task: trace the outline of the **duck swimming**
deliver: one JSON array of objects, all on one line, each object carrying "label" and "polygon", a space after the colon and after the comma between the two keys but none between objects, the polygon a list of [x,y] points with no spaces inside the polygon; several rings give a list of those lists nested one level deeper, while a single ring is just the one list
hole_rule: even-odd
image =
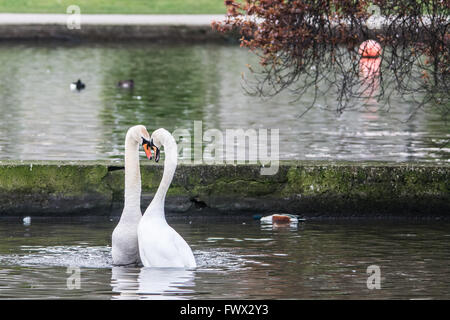
[{"label": "duck swimming", "polygon": [[117,85],[120,89],[121,88],[129,89],[134,87],[134,80],[130,79],[128,80],[122,80],[117,83]]},{"label": "duck swimming", "polygon": [[77,82],[74,82],[70,84],[70,88],[72,91],[77,90],[79,91],[85,88],[85,85],[79,78]]},{"label": "duck swimming", "polygon": [[289,214],[283,213],[279,213],[281,214],[275,214],[267,216],[265,216],[260,219],[261,223],[266,223],[270,224],[275,223],[281,224],[279,223],[288,223],[286,224],[292,223],[296,223],[305,221],[306,220],[298,217],[300,216],[296,215]]}]

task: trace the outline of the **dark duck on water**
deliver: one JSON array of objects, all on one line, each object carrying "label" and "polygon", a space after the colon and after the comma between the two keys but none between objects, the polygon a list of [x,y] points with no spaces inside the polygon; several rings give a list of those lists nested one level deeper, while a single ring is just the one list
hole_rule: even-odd
[{"label": "dark duck on water", "polygon": [[134,87],[134,80],[130,79],[131,80],[120,80],[117,84],[118,87],[121,88],[129,89]]},{"label": "dark duck on water", "polygon": [[70,84],[70,89],[73,90],[77,90],[79,91],[85,88],[85,85],[79,78],[77,82],[74,82]]}]

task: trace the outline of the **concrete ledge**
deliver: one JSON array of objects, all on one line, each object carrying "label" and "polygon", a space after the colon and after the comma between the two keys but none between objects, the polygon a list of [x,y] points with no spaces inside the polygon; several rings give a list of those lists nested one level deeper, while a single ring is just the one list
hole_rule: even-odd
[{"label": "concrete ledge", "polygon": [[[223,20],[226,15],[192,14],[80,14],[80,22],[83,26],[88,25],[140,25],[177,25],[200,26],[209,26],[213,20]],[[29,24],[40,25],[59,25],[66,26],[67,22],[71,15],[67,14],[34,14],[12,13],[0,13],[0,25],[25,25]]]},{"label": "concrete ledge", "polygon": [[[166,201],[166,211],[180,215],[201,214],[251,214],[287,212],[309,217],[377,217],[381,216],[398,217],[450,217],[450,190],[449,165],[378,163],[325,162],[319,161],[282,161],[278,173],[273,176],[260,176],[260,165],[199,165],[179,164]],[[40,162],[0,161],[0,215],[66,216],[71,215],[118,215],[122,211],[124,175],[123,164],[114,162]],[[148,205],[159,184],[163,170],[163,165],[144,162],[141,167],[143,196],[142,200],[143,210]]]},{"label": "concrete ledge", "polygon": [[[68,19],[72,19],[70,14],[33,14],[11,13],[0,13],[0,41],[48,40],[82,41],[126,41],[130,40],[168,42],[225,42],[236,42],[242,37],[237,30],[225,34],[212,30],[211,21],[223,21],[227,15],[192,14],[80,14],[81,29],[69,29],[67,25]],[[371,28],[367,34],[359,32],[355,35],[362,41],[368,38],[376,38],[376,34],[385,32],[383,25],[387,23],[390,28],[397,27],[400,34],[405,26],[401,23],[394,23],[396,17],[381,17],[370,22]],[[422,17],[423,26],[421,30],[417,30],[417,34],[422,42],[431,36],[426,26],[433,21],[427,16]]]},{"label": "concrete ledge", "polygon": [[222,20],[224,15],[120,15],[116,14],[108,15],[81,14],[81,29],[68,29],[67,22],[69,15],[59,14],[0,14],[0,40],[4,41],[41,40],[92,41],[126,41],[130,40],[167,42],[174,41],[187,41],[191,42],[210,41],[226,41],[233,40],[238,37],[232,34],[225,35],[212,30],[211,25],[212,20]]},{"label": "concrete ledge", "polygon": [[158,26],[135,26],[131,25],[115,26],[85,26],[79,30],[70,30],[65,27],[58,25],[28,25],[6,26],[0,26],[0,41],[70,41],[79,42],[83,41],[87,42],[110,41],[139,41],[174,42],[217,42],[224,42],[235,41],[234,37],[228,35],[226,36],[212,30],[210,26],[168,26],[164,25]]}]

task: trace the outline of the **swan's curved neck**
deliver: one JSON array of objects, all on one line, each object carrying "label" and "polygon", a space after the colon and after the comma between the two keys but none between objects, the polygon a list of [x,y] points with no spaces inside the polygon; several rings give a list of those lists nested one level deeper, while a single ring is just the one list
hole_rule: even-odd
[{"label": "swan's curved neck", "polygon": [[141,179],[139,161],[139,144],[131,135],[129,131],[126,136],[125,145],[125,199],[124,208],[136,208],[140,210],[141,186]]},{"label": "swan's curved neck", "polygon": [[163,146],[165,151],[164,171],[163,176],[157,191],[150,205],[151,207],[157,210],[151,210],[151,215],[164,217],[164,204],[166,195],[172,181],[177,165],[177,156],[178,152],[176,143],[171,135],[166,137],[165,137]]}]

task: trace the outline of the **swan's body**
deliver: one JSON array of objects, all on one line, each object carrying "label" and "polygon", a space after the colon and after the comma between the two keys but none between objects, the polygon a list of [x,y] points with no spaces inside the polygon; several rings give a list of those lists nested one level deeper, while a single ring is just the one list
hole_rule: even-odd
[{"label": "swan's body", "polygon": [[141,189],[141,180],[139,162],[139,146],[144,139],[150,140],[149,135],[144,126],[134,126],[128,130],[125,141],[125,197],[124,208],[119,222],[112,234],[112,256],[114,265],[127,265],[140,263],[137,232],[137,227],[142,216],[140,207]]},{"label": "swan's body", "polygon": [[152,141],[157,149],[164,145],[165,152],[164,173],[158,189],[152,201],[142,217],[138,227],[138,236],[140,256],[144,267],[164,267],[187,268],[195,268],[196,264],[194,256],[191,249],[184,239],[171,227],[167,223],[165,218],[164,205],[165,197],[174,175],[177,164],[177,146],[173,137],[166,129],[158,129],[152,135]]}]

